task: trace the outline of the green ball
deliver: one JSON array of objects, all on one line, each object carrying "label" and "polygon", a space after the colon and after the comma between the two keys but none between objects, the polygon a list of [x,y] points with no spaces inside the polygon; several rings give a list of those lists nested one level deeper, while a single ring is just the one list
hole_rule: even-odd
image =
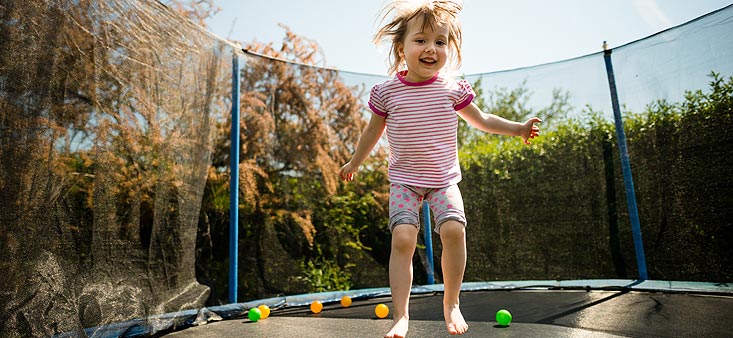
[{"label": "green ball", "polygon": [[249,309],[248,314],[249,321],[256,322],[260,319],[262,314],[260,310],[256,307],[254,308]]},{"label": "green ball", "polygon": [[500,309],[496,314],[496,320],[500,326],[507,326],[511,323],[512,319],[512,315],[509,311],[505,309]]}]

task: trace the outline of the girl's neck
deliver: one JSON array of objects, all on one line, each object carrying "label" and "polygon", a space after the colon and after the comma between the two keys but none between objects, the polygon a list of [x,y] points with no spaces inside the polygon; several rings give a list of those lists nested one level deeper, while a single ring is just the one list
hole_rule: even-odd
[{"label": "girl's neck", "polygon": [[398,79],[404,84],[410,86],[420,86],[430,84],[434,82],[439,77],[439,73],[437,71],[432,77],[428,78],[412,79],[410,75],[409,70],[402,70],[397,73]]}]

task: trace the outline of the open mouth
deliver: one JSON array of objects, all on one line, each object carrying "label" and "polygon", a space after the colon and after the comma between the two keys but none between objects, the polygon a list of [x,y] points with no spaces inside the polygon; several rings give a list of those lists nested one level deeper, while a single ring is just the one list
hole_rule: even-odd
[{"label": "open mouth", "polygon": [[421,63],[431,65],[437,63],[437,60],[430,58],[421,58],[420,61]]}]

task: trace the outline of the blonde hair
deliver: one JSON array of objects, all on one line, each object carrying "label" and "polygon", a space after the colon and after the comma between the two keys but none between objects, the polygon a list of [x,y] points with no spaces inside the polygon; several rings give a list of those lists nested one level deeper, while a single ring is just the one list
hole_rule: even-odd
[{"label": "blonde hair", "polygon": [[381,13],[381,23],[386,22],[391,15],[391,21],[383,25],[374,36],[374,43],[379,45],[385,42],[391,42],[389,60],[389,74],[394,75],[405,62],[404,58],[399,54],[399,45],[404,42],[407,32],[409,22],[414,19],[422,19],[422,30],[428,27],[444,26],[448,28],[449,63],[457,70],[462,62],[461,48],[462,42],[462,30],[457,16],[462,9],[462,4],[460,0],[393,0],[386,4]]}]

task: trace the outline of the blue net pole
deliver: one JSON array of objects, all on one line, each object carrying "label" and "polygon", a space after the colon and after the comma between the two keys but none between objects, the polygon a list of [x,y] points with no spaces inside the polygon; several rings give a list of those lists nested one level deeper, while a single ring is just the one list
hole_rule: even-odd
[{"label": "blue net pole", "polygon": [[638,271],[640,280],[648,280],[646,263],[638,213],[633,180],[631,170],[626,137],[620,112],[617,91],[611,57],[611,49],[605,49],[605,41],[604,44],[604,58],[609,85],[618,143],[626,196],[629,213],[636,256]]},{"label": "blue net pole", "polygon": [[432,236],[430,216],[430,210],[429,206],[427,202],[423,202],[422,209],[423,214],[424,230],[424,238],[426,247],[425,252],[427,263],[427,284],[431,285],[434,284],[434,266],[433,257],[432,240]]},{"label": "blue net pole", "polygon": [[237,303],[238,299],[237,293],[238,285],[238,211],[239,173],[240,123],[240,84],[239,57],[236,53],[233,55],[232,80],[232,96],[231,119],[231,138],[230,161],[230,199],[229,264],[228,299],[230,304]]}]

